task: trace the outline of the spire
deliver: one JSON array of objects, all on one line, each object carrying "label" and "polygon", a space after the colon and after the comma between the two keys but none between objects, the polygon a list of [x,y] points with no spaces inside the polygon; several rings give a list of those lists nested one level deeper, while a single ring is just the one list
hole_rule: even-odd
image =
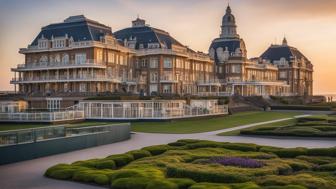
[{"label": "spire", "polygon": [[226,14],[231,14],[232,11],[231,10],[229,3],[228,3],[226,11]]},{"label": "spire", "polygon": [[237,34],[236,27],[237,27],[236,24],[234,14],[233,16],[232,11],[230,6],[229,3],[226,9],[226,12],[222,19],[222,23],[221,30],[220,38],[239,38],[239,35]]},{"label": "spire", "polygon": [[288,45],[286,37],[284,37],[282,42],[282,46],[287,46]]}]

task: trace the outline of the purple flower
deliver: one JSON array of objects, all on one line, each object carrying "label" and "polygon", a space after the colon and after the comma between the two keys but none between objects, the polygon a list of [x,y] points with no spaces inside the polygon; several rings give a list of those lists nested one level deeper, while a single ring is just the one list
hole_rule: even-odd
[{"label": "purple flower", "polygon": [[209,158],[209,163],[217,163],[226,166],[233,166],[247,168],[259,168],[265,165],[263,164],[265,163],[256,160],[254,159],[238,157],[214,157],[210,159]]}]

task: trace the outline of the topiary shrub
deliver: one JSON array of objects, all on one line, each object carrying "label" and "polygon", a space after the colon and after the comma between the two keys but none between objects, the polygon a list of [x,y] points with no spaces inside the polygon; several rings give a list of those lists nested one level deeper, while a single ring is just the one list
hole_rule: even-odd
[{"label": "topiary shrub", "polygon": [[268,186],[262,188],[264,189],[307,189],[306,187],[297,185],[287,185],[285,186]]},{"label": "topiary shrub", "polygon": [[321,165],[331,163],[335,161],[336,161],[336,159],[331,157],[319,156],[299,156],[295,158],[299,159],[315,164]]},{"label": "topiary shrub", "polygon": [[336,163],[331,163],[327,164],[321,165],[315,168],[315,170],[320,171],[336,171]]},{"label": "topiary shrub", "polygon": [[252,182],[248,182],[246,183],[230,184],[230,188],[233,189],[262,189],[261,187],[256,184]]},{"label": "topiary shrub", "polygon": [[94,168],[96,164],[100,159],[91,159],[89,160],[81,161],[77,161],[73,163],[72,164],[72,165],[76,165],[90,168]]},{"label": "topiary shrub", "polygon": [[205,140],[191,139],[181,139],[176,142],[179,142],[186,143],[187,144],[200,142]]},{"label": "topiary shrub", "polygon": [[178,189],[178,185],[172,182],[165,180],[154,180],[150,182],[149,182],[146,188],[147,189]]},{"label": "topiary shrub", "polygon": [[312,156],[327,156],[336,157],[336,147],[331,147],[333,148],[318,148],[308,149],[307,151],[307,155]]},{"label": "topiary shrub", "polygon": [[116,165],[114,161],[115,160],[106,160],[102,159],[104,160],[98,161],[95,163],[95,168],[100,169],[116,169]]},{"label": "topiary shrub", "polygon": [[233,183],[246,182],[250,180],[250,177],[247,176],[242,174],[237,173],[223,172],[217,172],[211,171],[211,169],[206,170],[202,170],[182,167],[172,166],[168,166],[167,169],[166,174],[168,177],[183,178],[189,178],[197,182],[208,182],[229,183]]},{"label": "topiary shrub", "polygon": [[154,145],[156,146],[151,146],[142,148],[142,150],[145,150],[150,152],[153,156],[162,154],[163,153],[170,149],[172,149],[172,147],[168,145]]},{"label": "topiary shrub", "polygon": [[107,157],[106,159],[111,160],[113,160],[115,163],[117,167],[121,167],[125,165],[126,165],[134,160],[134,157],[130,154],[119,154],[115,155],[112,155]]},{"label": "topiary shrub", "polygon": [[178,189],[187,189],[191,186],[196,183],[196,182],[190,179],[186,178],[168,178],[167,180],[174,183],[178,186]]},{"label": "topiary shrub", "polygon": [[148,184],[151,180],[147,178],[141,177],[138,177],[134,178],[121,178],[114,181],[112,181],[111,188],[114,189],[146,189],[146,188]]},{"label": "topiary shrub", "polygon": [[127,153],[132,155],[134,159],[134,160],[142,158],[151,156],[151,153],[149,151],[145,150],[135,150],[131,151],[127,152]]},{"label": "topiary shrub", "polygon": [[108,176],[103,174],[99,174],[94,177],[94,182],[99,185],[108,185],[110,182],[110,180]]},{"label": "topiary shrub", "polygon": [[208,183],[197,183],[188,188],[191,189],[232,189],[228,186],[226,186],[222,184]]},{"label": "topiary shrub", "polygon": [[171,142],[173,143],[168,143],[169,146],[179,146],[177,147],[182,146],[183,146],[187,144],[188,143],[182,142]]},{"label": "topiary shrub", "polygon": [[112,181],[122,178],[132,178],[139,177],[143,177],[146,175],[142,174],[139,170],[133,169],[135,170],[131,169],[127,169],[123,170],[124,169],[120,170],[119,170],[113,173],[110,177]]},{"label": "topiary shrub", "polygon": [[48,177],[54,178],[57,179],[66,180],[70,180],[73,176],[75,172],[83,170],[87,170],[89,168],[72,165],[64,164],[56,164],[58,165],[53,166],[48,169],[47,170],[44,175]]},{"label": "topiary shrub", "polygon": [[245,143],[247,144],[243,143],[245,144],[237,143],[225,143],[221,145],[223,146],[221,147],[232,150],[247,151],[257,151],[257,145],[255,144],[251,144]]},{"label": "topiary shrub", "polygon": [[285,148],[267,147],[261,147],[259,151],[264,152],[273,153],[280,157],[285,158],[293,158],[302,155],[306,155],[307,153],[307,149],[305,148]]},{"label": "topiary shrub", "polygon": [[206,148],[218,148],[222,147],[223,144],[219,142],[211,141],[201,141],[199,142],[194,142],[186,145],[185,147],[188,149]]}]

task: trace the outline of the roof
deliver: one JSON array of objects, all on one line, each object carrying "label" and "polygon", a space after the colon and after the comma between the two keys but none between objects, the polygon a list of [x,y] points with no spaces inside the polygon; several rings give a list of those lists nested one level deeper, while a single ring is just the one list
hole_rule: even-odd
[{"label": "roof", "polygon": [[125,28],[114,33],[114,36],[119,40],[123,41],[126,39],[128,40],[132,38],[136,38],[136,43],[135,48],[139,50],[139,44],[143,44],[143,47],[146,48],[148,47],[148,43],[159,43],[160,47],[167,46],[170,50],[172,45],[184,46],[170,35],[168,32],[148,26],[146,25],[147,26]]},{"label": "roof", "polygon": [[215,61],[218,62],[219,62],[218,57],[217,59],[217,54],[216,49],[220,47],[224,50],[227,48],[230,54],[235,52],[237,48],[244,49],[245,49],[245,45],[243,40],[236,38],[229,39],[225,39],[217,38],[211,44],[209,49],[213,49],[212,48],[216,51],[214,51],[215,55]]},{"label": "roof", "polygon": [[112,36],[112,31],[111,27],[101,24],[99,22],[88,19],[82,15],[77,16],[72,16],[64,20],[64,22],[60,23],[51,24],[44,27],[42,27],[41,31],[31,44],[32,45],[37,45],[39,39],[43,37],[50,40],[52,37],[64,37],[67,35],[69,38],[72,37],[74,41],[88,41],[92,40],[96,41],[100,41],[100,37],[107,34]]},{"label": "roof", "polygon": [[309,60],[297,49],[293,47],[286,45],[271,45],[260,57],[263,59],[269,60],[272,62],[275,60],[280,60],[281,58],[285,58],[289,63],[292,58],[301,59],[303,58],[306,59],[304,60],[309,62]]}]

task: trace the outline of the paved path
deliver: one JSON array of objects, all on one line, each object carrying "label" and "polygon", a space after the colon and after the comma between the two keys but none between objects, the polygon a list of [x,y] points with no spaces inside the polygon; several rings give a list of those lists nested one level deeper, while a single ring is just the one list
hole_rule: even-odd
[{"label": "paved path", "polygon": [[83,160],[93,158],[100,158],[105,157],[111,154],[123,153],[127,151],[140,148],[151,145],[160,144],[164,144],[175,141],[182,138],[201,139],[228,142],[254,143],[262,145],[270,145],[282,147],[329,147],[336,146],[336,140],[299,139],[261,138],[237,136],[215,136],[218,133],[246,128],[262,124],[285,120],[290,118],[276,120],[254,124],[245,125],[233,128],[203,133],[189,134],[163,134],[141,133],[133,134],[130,140],[77,151],[50,156],[22,162],[0,166],[0,188],[5,189],[40,189],[44,188],[53,189],[73,189],[77,188],[84,189],[97,189],[102,187],[94,186],[72,182],[50,179],[43,177],[44,171],[49,167],[58,163],[68,163],[79,160]]}]

